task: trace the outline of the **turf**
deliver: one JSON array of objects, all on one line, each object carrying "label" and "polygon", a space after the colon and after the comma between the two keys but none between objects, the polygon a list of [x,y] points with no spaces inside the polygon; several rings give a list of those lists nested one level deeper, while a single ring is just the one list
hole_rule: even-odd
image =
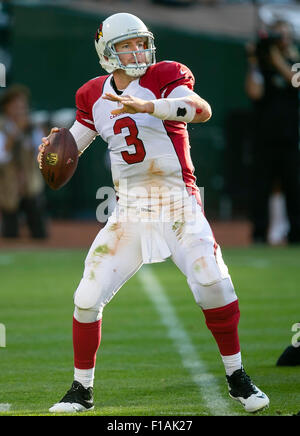
[{"label": "turf", "polygon": [[[10,412],[0,412],[0,415],[47,415],[49,407],[63,395],[73,380],[72,325],[73,293],[81,277],[86,251],[18,251],[0,252],[1,293],[0,298],[0,322],[6,326],[6,348],[0,348],[0,405],[6,403],[11,405]],[[128,281],[104,310],[101,347],[98,353],[95,384],[95,410],[85,415],[128,416],[169,416],[214,415],[213,411],[206,408],[204,398],[185,367],[158,313],[144,290],[137,274]],[[299,321],[300,247],[223,249],[223,256],[229,268],[240,301],[241,317],[239,328],[244,366],[256,384],[269,395],[271,403],[269,408],[259,414],[269,416],[294,414],[300,410],[300,367],[276,367],[276,361],[281,353],[291,342],[292,337],[291,326]],[[240,406],[228,397],[223,368],[215,343],[205,325],[202,312],[195,303],[184,277],[170,260],[164,263],[148,266],[162,285],[179,319],[201,359],[209,370],[220,389],[221,400],[227,407],[227,415],[247,415]]]}]

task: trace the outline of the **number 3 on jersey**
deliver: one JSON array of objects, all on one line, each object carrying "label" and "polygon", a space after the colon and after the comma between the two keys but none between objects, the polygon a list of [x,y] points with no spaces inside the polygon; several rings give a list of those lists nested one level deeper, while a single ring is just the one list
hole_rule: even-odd
[{"label": "number 3 on jersey", "polygon": [[138,133],[138,130],[135,122],[132,118],[128,117],[124,117],[117,120],[114,125],[113,130],[116,135],[121,133],[123,129],[127,128],[129,131],[129,135],[125,136],[125,140],[128,146],[135,145],[135,153],[131,153],[124,151],[121,153],[123,158],[128,164],[132,164],[140,162],[144,160],[146,153],[143,142],[137,137]]}]

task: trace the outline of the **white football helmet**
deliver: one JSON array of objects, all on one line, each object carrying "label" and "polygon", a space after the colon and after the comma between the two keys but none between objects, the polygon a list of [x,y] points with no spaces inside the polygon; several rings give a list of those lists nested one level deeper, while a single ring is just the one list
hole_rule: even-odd
[{"label": "white football helmet", "polygon": [[[109,74],[118,69],[123,69],[129,76],[136,77],[142,76],[146,71],[149,66],[155,64],[155,48],[153,35],[139,18],[129,13],[118,13],[109,17],[100,24],[95,36],[95,44],[96,50],[100,59],[100,64]],[[125,66],[121,62],[119,58],[119,53],[115,51],[115,44],[125,40],[140,37],[145,38],[145,50],[122,52],[122,54],[132,53],[136,62]],[[146,63],[141,63],[138,62],[136,54],[142,52],[144,52],[146,56]]]}]

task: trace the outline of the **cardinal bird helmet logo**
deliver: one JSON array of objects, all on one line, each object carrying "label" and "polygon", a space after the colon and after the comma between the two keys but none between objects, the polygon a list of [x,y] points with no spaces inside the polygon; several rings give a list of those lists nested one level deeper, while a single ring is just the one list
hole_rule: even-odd
[{"label": "cardinal bird helmet logo", "polygon": [[103,24],[102,22],[97,30],[95,37],[96,42],[98,42],[101,37],[103,37],[103,31],[102,33]]}]

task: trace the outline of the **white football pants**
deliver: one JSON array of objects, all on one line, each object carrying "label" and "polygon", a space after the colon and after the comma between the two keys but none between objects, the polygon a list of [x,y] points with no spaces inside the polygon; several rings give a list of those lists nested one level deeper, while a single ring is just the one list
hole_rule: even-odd
[{"label": "white football pants", "polygon": [[75,310],[74,316],[80,322],[93,322],[101,318],[103,309],[122,286],[145,263],[161,262],[169,256],[187,278],[187,282],[194,296],[196,303],[203,309],[222,307],[237,299],[227,268],[223,260],[220,247],[216,243],[211,229],[199,205],[197,205],[197,220],[179,220],[148,222],[141,220],[131,222],[120,218],[117,212],[118,206],[108,220],[104,228],[100,230],[91,247],[86,258],[83,276],[74,296]]}]

